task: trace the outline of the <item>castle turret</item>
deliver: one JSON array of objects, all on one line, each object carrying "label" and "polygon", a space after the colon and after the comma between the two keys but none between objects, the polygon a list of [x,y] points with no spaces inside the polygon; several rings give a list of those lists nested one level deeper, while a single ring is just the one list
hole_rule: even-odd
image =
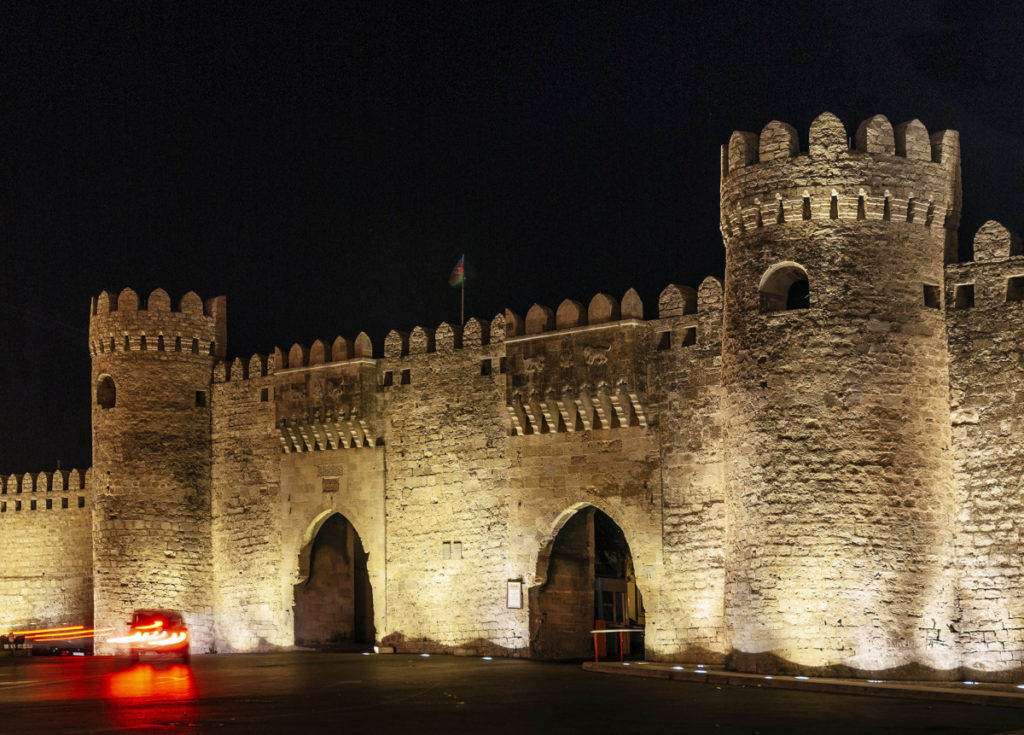
[{"label": "castle turret", "polygon": [[721,223],[726,249],[726,284],[723,347],[724,417],[728,450],[726,494],[730,528],[726,609],[735,666],[741,669],[869,672],[907,665],[949,670],[959,663],[948,627],[956,618],[951,562],[952,492],[946,335],[942,307],[944,262],[955,257],[960,205],[959,144],[955,131],[929,134],[917,120],[893,128],[883,116],[872,117],[858,128],[852,150],[842,122],[826,112],[811,124],[808,153],[799,150],[797,131],[782,122],[770,122],[760,134],[735,132],[722,156]]},{"label": "castle turret", "polygon": [[203,303],[195,293],[186,294],[175,311],[167,294],[158,288],[141,308],[136,293],[127,288],[114,300],[104,292],[92,302],[89,333],[93,387],[94,567],[95,626],[123,629],[134,608],[168,608],[183,611],[192,634],[192,651],[204,651],[212,645],[211,456],[211,421],[210,392],[213,361],[224,356],[226,336],[226,302],[222,296]]}]

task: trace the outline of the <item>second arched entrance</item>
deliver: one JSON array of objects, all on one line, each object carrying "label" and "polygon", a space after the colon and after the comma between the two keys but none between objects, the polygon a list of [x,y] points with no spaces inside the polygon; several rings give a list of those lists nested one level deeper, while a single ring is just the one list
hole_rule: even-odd
[{"label": "second arched entrance", "polygon": [[[641,628],[645,621],[642,597],[637,586],[632,554],[622,529],[606,514],[591,505],[579,510],[564,523],[548,549],[542,550],[538,563],[538,578],[544,581],[530,590],[530,621],[531,655],[536,658],[559,659],[591,658],[595,655],[593,629]],[[597,654],[619,656],[619,635],[599,635]],[[623,636],[623,655],[643,655],[642,632]]]},{"label": "second arched entrance", "polygon": [[324,521],[307,547],[302,552],[300,567],[305,573],[305,580],[295,586],[295,640],[297,645],[324,648],[366,647],[373,644],[375,638],[372,590],[367,569],[367,553],[354,527],[344,516],[335,513]]}]

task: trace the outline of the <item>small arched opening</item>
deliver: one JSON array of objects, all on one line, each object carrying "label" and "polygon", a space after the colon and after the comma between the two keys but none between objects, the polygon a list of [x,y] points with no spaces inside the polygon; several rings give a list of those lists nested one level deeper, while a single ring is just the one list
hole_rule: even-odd
[{"label": "small arched opening", "polygon": [[644,657],[643,630],[645,616],[641,592],[637,586],[633,558],[623,531],[607,514],[592,506],[586,506],[575,513],[565,522],[547,549],[542,549],[538,563],[538,578],[542,582],[530,590],[530,632],[532,657],[550,659],[581,659],[595,656],[595,638],[591,630],[631,628],[631,632],[623,634],[600,634],[596,636],[598,655],[619,657],[620,652],[626,657]]},{"label": "small arched opening", "polygon": [[294,587],[295,644],[326,649],[361,650],[373,645],[375,637],[372,590],[367,569],[367,553],[355,528],[342,514],[334,513],[323,522],[313,537],[300,553],[300,571],[306,578]]},{"label": "small arched opening", "polygon": [[805,268],[793,262],[785,262],[774,265],[766,271],[759,285],[759,304],[761,313],[805,309],[809,309],[809,282]]},{"label": "small arched opening", "polygon": [[103,409],[108,409],[113,408],[116,404],[116,387],[112,377],[108,375],[104,375],[99,379],[96,389],[96,403]]}]

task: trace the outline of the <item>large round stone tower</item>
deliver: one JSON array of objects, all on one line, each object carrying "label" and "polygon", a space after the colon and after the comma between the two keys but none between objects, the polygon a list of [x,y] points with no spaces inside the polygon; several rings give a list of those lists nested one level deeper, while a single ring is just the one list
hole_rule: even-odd
[{"label": "large round stone tower", "polygon": [[760,134],[734,132],[722,160],[721,223],[727,253],[723,348],[724,415],[727,434],[727,511],[729,515],[726,609],[734,667],[750,670],[867,673],[903,667],[948,671],[958,665],[950,628],[957,620],[952,570],[952,485],[946,340],[942,306],[944,262],[955,257],[960,204],[959,146],[956,132],[929,134],[918,120],[895,127],[880,115],[867,120],[857,130],[853,149],[842,122],[827,112],[812,122],[807,153],[800,149],[796,130],[784,123],[770,122]]},{"label": "large round stone tower", "polygon": [[[142,309],[136,293],[126,288],[114,301],[105,292],[93,301],[90,322],[93,393],[93,475],[94,479],[93,544],[95,627],[113,627],[122,632],[134,608],[158,607],[183,611],[192,635],[192,651],[206,651],[213,643],[211,520],[211,379],[214,360],[224,355],[226,335],[226,303],[223,297],[202,302],[193,292],[185,295],[175,311],[166,292],[156,289]],[[108,652],[98,642],[97,652]]]}]

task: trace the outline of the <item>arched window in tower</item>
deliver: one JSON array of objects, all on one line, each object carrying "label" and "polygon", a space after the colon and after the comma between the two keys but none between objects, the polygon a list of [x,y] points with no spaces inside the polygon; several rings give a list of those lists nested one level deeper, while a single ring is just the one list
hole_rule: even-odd
[{"label": "arched window in tower", "polygon": [[96,392],[96,400],[98,405],[104,409],[109,409],[114,407],[116,403],[116,387],[114,381],[108,374],[101,377],[97,385]]},{"label": "arched window in tower", "polygon": [[760,311],[764,313],[809,308],[809,280],[803,267],[793,262],[785,262],[774,265],[766,271],[759,284],[759,297]]}]

